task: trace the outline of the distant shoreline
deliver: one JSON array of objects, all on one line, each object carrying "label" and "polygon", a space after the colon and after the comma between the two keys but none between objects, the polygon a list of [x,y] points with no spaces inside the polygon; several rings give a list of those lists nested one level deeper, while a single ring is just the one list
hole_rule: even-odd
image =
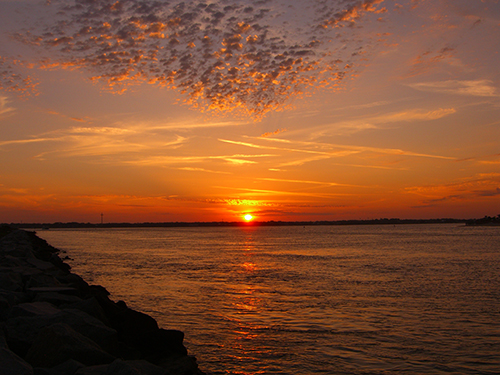
[{"label": "distant shoreline", "polygon": [[264,226],[268,227],[275,226],[306,226],[363,225],[390,225],[413,224],[444,224],[487,225],[479,222],[481,220],[454,219],[450,218],[432,219],[410,219],[384,218],[382,219],[360,220],[315,221],[279,221],[227,222],[223,221],[219,222],[154,222],[132,223],[90,223],[70,222],[64,223],[60,222],[52,223],[8,223],[9,226],[17,228],[42,229],[50,229],[95,228],[162,228],[185,227],[259,227]]}]

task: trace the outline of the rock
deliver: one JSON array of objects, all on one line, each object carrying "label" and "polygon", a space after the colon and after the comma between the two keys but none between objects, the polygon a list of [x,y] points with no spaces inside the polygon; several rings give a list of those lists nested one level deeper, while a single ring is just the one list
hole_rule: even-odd
[{"label": "rock", "polygon": [[117,332],[113,328],[109,327],[99,320],[83,311],[76,309],[63,309],[62,312],[63,313],[59,321],[64,322],[71,326],[73,329],[96,342],[101,348],[111,353],[115,352],[117,347]]},{"label": "rock", "polygon": [[73,375],[80,369],[85,367],[83,364],[73,359],[70,359],[56,366],[51,369],[56,375]]},{"label": "rock", "polygon": [[8,319],[5,323],[4,329],[9,347],[18,355],[24,356],[34,341],[38,332],[43,328],[56,323],[65,323],[81,334],[96,342],[100,347],[107,351],[114,352],[117,350],[117,335],[115,330],[105,325],[97,319],[79,310],[65,309],[56,314],[44,315],[33,317],[26,317],[24,316]]},{"label": "rock", "polygon": [[11,312],[11,316],[17,317],[26,316],[37,316],[50,315],[55,314],[61,312],[61,310],[55,307],[51,304],[47,302],[35,302],[31,303],[22,303],[17,305],[13,307]]},{"label": "rock", "polygon": [[104,287],[88,285],[80,276],[70,273],[70,267],[59,258],[58,251],[33,233],[19,230],[6,230],[2,226],[0,242],[0,375],[197,375],[204,375],[198,368],[195,358],[188,355],[183,343],[184,334],[179,331],[161,329],[153,318],[145,314],[131,309],[122,301],[115,302],[110,299],[110,294]]},{"label": "rock", "polygon": [[0,252],[12,256],[19,258],[32,258],[34,257],[32,252],[33,246],[26,231],[16,230],[4,236],[1,241]]},{"label": "rock", "polygon": [[143,360],[129,360],[125,361],[120,359],[117,359],[109,365],[91,366],[79,369],[75,375],[172,375],[167,370],[161,367],[154,365],[147,361]]},{"label": "rock", "polygon": [[125,361],[118,359],[111,363],[108,367],[104,373],[104,375],[165,375],[166,371],[162,368],[154,365],[144,360]]},{"label": "rock", "polygon": [[61,375],[55,373],[49,369],[45,368],[34,368],[34,375]]},{"label": "rock", "polygon": [[199,370],[195,357],[189,356],[179,356],[175,357],[167,357],[157,364],[163,368],[167,370],[167,374],[172,375],[204,375],[204,373]]},{"label": "rock", "polygon": [[35,267],[40,270],[44,271],[53,270],[57,268],[52,264],[52,263],[35,258],[31,258],[33,259],[27,259],[27,262]]},{"label": "rock", "polygon": [[160,329],[155,319],[146,314],[127,308],[126,308],[114,313],[110,318],[113,326],[117,331],[120,338],[126,343],[131,346],[139,348],[144,356],[148,358],[153,358],[167,354],[175,353],[183,355],[187,355],[187,351],[183,344],[184,335],[182,331]]},{"label": "rock", "polygon": [[67,308],[81,310],[103,322],[105,325],[110,326],[110,322],[101,306],[97,301],[95,297],[91,297],[91,298],[80,300],[71,304],[66,304],[61,307]]},{"label": "rock", "polygon": [[12,307],[24,301],[25,297],[24,293],[20,292],[7,291],[0,289],[0,320],[5,320],[10,316],[10,312]]},{"label": "rock", "polygon": [[88,283],[84,281],[81,277],[75,274],[71,273],[67,273],[63,275],[59,275],[57,278],[61,283],[74,288],[78,289],[82,294],[83,295],[87,295],[90,287]]},{"label": "rock", "polygon": [[70,359],[72,359],[86,365],[95,365],[109,363],[114,360],[114,357],[104,351],[93,341],[72,329],[68,324],[56,323],[41,330],[27,354],[26,359],[32,366],[50,368],[60,364]]},{"label": "rock", "polygon": [[68,295],[52,291],[44,292],[37,292],[34,301],[39,302],[37,301],[44,302],[48,302],[56,306],[60,306],[66,304],[71,304],[79,302],[82,300],[80,297],[72,295]]},{"label": "rock", "polygon": [[24,288],[23,278],[22,278],[21,274],[13,272],[3,272],[1,273],[0,274],[0,285],[3,290],[18,292],[22,292]]},{"label": "rock", "polygon": [[104,374],[108,367],[108,365],[102,365],[98,366],[91,366],[82,368],[78,370],[75,374],[76,375],[104,375]]},{"label": "rock", "polygon": [[20,274],[23,278],[23,280],[24,280],[34,275],[40,275],[44,273],[40,270],[34,267],[30,266],[26,263],[22,265],[17,267],[13,267],[12,270],[13,271]]},{"label": "rock", "polygon": [[10,315],[10,311],[12,306],[12,303],[6,298],[2,295],[0,293],[0,320],[4,320]]},{"label": "rock", "polygon": [[20,267],[26,267],[26,261],[22,259],[15,257],[12,256],[2,252],[3,247],[0,242],[0,272],[5,271],[11,271],[15,269],[13,268]]},{"label": "rock", "polygon": [[33,288],[46,287],[61,287],[61,283],[53,276],[48,274],[42,273],[38,273],[40,274],[35,274],[31,275],[25,285],[25,289],[29,290]]},{"label": "rock", "polygon": [[159,329],[158,325],[155,319],[143,313],[127,308],[120,311],[113,316],[113,321],[116,328],[120,335],[127,340],[136,340],[143,336],[144,332],[154,331]]},{"label": "rock", "polygon": [[146,331],[139,335],[138,338],[141,345],[145,350],[145,355],[154,361],[156,356],[160,358],[166,355],[171,354],[181,355],[183,356],[187,355],[187,350],[183,344],[184,334],[183,332],[176,330],[159,329],[152,331]]},{"label": "rock", "polygon": [[33,368],[26,362],[21,358],[5,347],[0,347],[0,373],[3,375],[33,375]]},{"label": "rock", "polygon": [[65,294],[78,294],[78,290],[74,288],[70,287],[62,286],[41,286],[37,287],[31,287],[26,290],[28,292],[38,293],[53,292]]}]

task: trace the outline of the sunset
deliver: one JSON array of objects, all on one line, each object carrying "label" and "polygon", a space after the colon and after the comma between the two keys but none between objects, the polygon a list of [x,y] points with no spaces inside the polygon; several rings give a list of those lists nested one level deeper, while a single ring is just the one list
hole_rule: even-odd
[{"label": "sunset", "polygon": [[179,375],[500,374],[500,229],[500,0],[0,0],[0,370],[12,374]]},{"label": "sunset", "polygon": [[498,214],[500,191],[499,71],[500,7],[497,0],[469,1],[292,1],[284,3],[272,1],[201,2],[81,1],[0,1],[0,147],[2,162],[0,189],[1,222],[99,222],[101,212],[106,222],[240,221],[244,212],[252,211],[262,220],[333,220],[383,218],[470,218]]}]

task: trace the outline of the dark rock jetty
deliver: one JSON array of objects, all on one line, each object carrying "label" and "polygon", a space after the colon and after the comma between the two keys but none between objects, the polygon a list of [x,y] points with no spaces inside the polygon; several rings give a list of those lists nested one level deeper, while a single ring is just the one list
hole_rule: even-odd
[{"label": "dark rock jetty", "polygon": [[2,227],[0,231],[0,309],[0,375],[202,375],[193,356],[189,356],[183,342],[184,332],[159,328],[155,319],[143,313],[130,309],[123,301],[113,302],[104,287],[90,285],[77,275],[70,272],[70,266],[59,257],[59,251],[31,232]]}]

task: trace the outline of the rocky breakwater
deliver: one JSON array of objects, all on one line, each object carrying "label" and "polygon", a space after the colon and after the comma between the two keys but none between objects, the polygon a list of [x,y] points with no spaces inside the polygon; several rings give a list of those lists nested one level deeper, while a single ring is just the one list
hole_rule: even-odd
[{"label": "rocky breakwater", "polygon": [[113,302],[109,297],[109,293],[101,286],[90,285],[77,275],[70,272],[70,267],[58,255],[59,251],[31,232],[3,227],[0,242],[0,375],[122,375],[202,375],[194,357],[188,355],[183,343],[183,333],[177,330],[161,329],[152,317],[129,308],[124,301]]}]

